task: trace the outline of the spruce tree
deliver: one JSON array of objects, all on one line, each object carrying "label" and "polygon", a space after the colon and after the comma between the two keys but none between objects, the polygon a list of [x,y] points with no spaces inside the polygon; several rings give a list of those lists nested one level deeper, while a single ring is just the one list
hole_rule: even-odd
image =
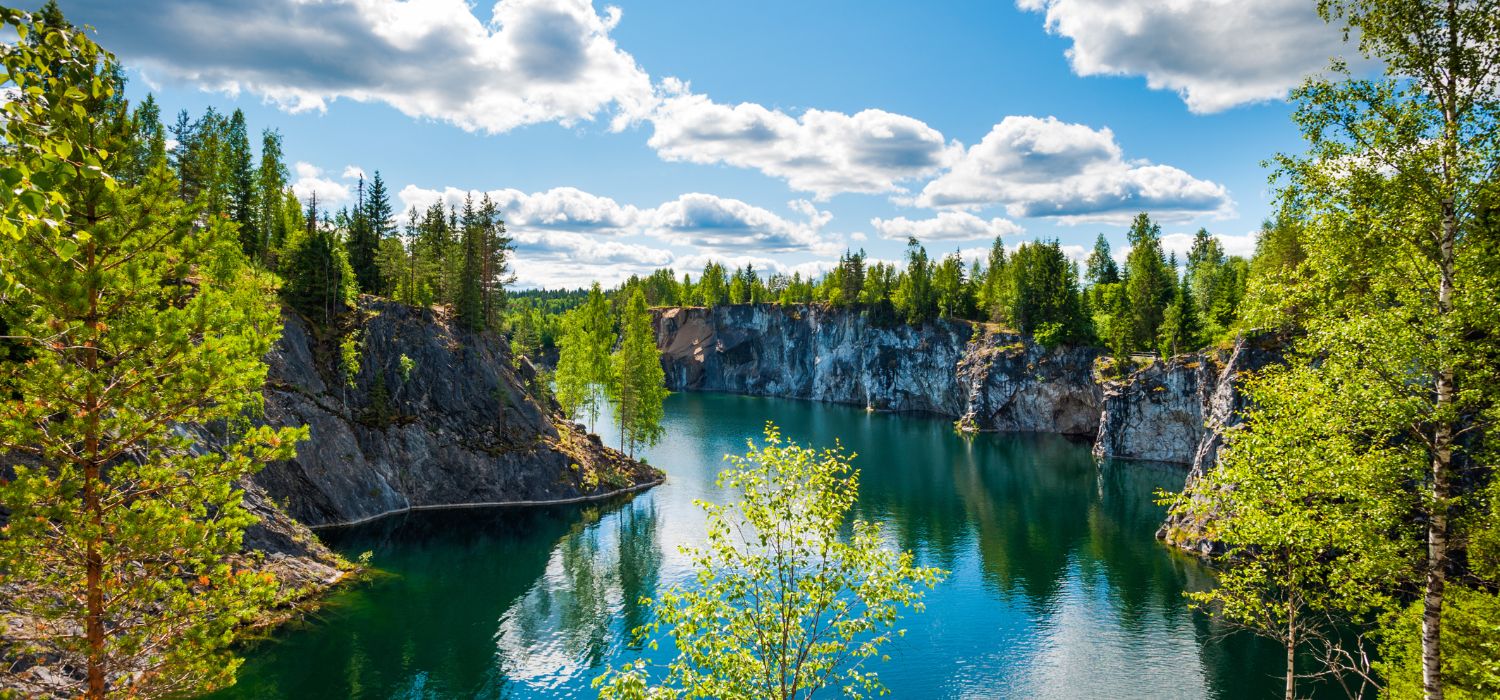
[{"label": "spruce tree", "polygon": [[456,318],[461,326],[470,330],[478,331],[485,329],[487,320],[484,316],[484,296],[483,279],[484,257],[482,245],[483,228],[471,194],[466,195],[462,217],[459,222],[460,239],[459,245],[461,254],[457,289],[453,300]]},{"label": "spruce tree", "polygon": [[224,152],[224,175],[228,189],[229,219],[237,224],[243,252],[252,260],[262,260],[266,249],[266,245],[259,219],[257,176],[245,118],[241,109],[235,109],[226,125]]},{"label": "spruce tree", "polygon": [[6,581],[0,611],[36,621],[9,639],[55,654],[59,665],[81,670],[83,681],[67,691],[91,699],[196,695],[232,681],[238,662],[228,651],[231,634],[272,599],[275,581],[230,563],[253,516],[244,508],[235,482],[268,460],[288,458],[306,429],[232,428],[222,449],[198,443],[181,427],[239,422],[259,405],[266,369],[262,359],[281,330],[271,277],[246,265],[234,228],[181,201],[179,186],[162,153],[154,153],[135,184],[112,176],[140,146],[109,75],[114,61],[78,30],[59,28],[23,11],[0,9],[0,16],[22,39],[2,50],[6,93],[2,168],[24,176],[0,198],[9,213],[0,232],[0,269],[4,269],[8,332],[25,346],[29,361],[0,363],[0,382],[23,400],[0,402],[0,449],[12,474],[0,483],[0,507],[8,516],[0,537],[0,567]]},{"label": "spruce tree", "polygon": [[370,219],[365,180],[361,173],[358,181],[355,207],[346,216],[346,242],[349,264],[354,273],[359,292],[372,294],[380,294],[382,290],[381,276],[377,261],[380,240],[376,231],[376,224]]},{"label": "spruce tree", "polygon": [[1175,272],[1169,270],[1160,242],[1160,226],[1152,221],[1147,214],[1141,213],[1134,220],[1127,235],[1132,247],[1127,257],[1125,289],[1129,304],[1129,347],[1131,351],[1155,349],[1159,329],[1175,292]]},{"label": "spruce tree", "polygon": [[1112,256],[1111,248],[1103,233],[1099,233],[1096,238],[1095,245],[1086,262],[1086,271],[1085,278],[1089,285],[1108,284],[1115,283],[1121,281],[1118,266]]},{"label": "spruce tree", "polygon": [[330,226],[320,224],[315,193],[310,199],[307,211],[305,230],[294,238],[280,267],[285,282],[282,292],[289,304],[308,318],[327,325],[351,303],[357,290],[354,274],[341,241]]},{"label": "spruce tree", "polygon": [[394,238],[396,227],[388,190],[378,169],[374,174],[363,202],[363,219],[366,227],[367,245],[373,246],[374,254],[374,276],[368,280],[370,287],[363,287],[367,280],[361,280],[362,289],[369,293],[384,296],[392,296],[394,278],[386,268],[380,264],[380,258],[389,256],[388,241]]}]

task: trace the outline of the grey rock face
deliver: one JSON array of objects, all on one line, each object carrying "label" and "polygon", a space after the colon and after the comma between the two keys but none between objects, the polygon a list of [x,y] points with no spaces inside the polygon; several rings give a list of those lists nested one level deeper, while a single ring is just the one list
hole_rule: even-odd
[{"label": "grey rock face", "polygon": [[958,419],[963,429],[990,431],[1028,431],[1093,434],[1097,428],[1101,392],[1089,374],[1095,351],[1088,349],[1045,350],[1013,334],[996,332],[966,321],[936,320],[920,326],[877,324],[858,312],[813,306],[733,305],[709,309],[693,307],[659,310],[655,319],[668,388],[678,391],[712,391],[844,403],[884,411],[929,413]]},{"label": "grey rock face", "polygon": [[1156,362],[1132,373],[1125,379],[1106,382],[1104,386],[1104,407],[1094,448],[1096,457],[1144,460],[1185,464],[1190,462],[1205,432],[1204,418],[1208,395],[1214,386],[1216,375],[1211,358],[1201,352]]},{"label": "grey rock face", "polygon": [[[1226,434],[1242,425],[1248,405],[1248,399],[1242,390],[1243,382],[1250,374],[1283,360],[1283,340],[1267,333],[1239,338],[1228,352],[1211,353],[1204,359],[1214,361],[1216,378],[1209,390],[1203,410],[1204,424],[1202,435],[1194,449],[1185,485],[1190,487],[1215,467]],[[1205,555],[1212,553],[1215,544],[1203,536],[1206,522],[1195,522],[1170,514],[1156,535],[1179,547]]]},{"label": "grey rock face", "polygon": [[[289,516],[312,526],[354,522],[409,508],[484,503],[578,499],[658,481],[661,473],[630,461],[556,416],[555,405],[541,406],[526,389],[532,374],[515,368],[502,337],[463,331],[435,312],[365,297],[360,305],[361,362],[350,386],[338,369],[338,337],[317,338],[303,320],[288,313],[282,338],[268,358],[270,373],[266,389],[266,421],[274,425],[308,425],[311,438],[299,445],[296,459],[268,466],[253,479]],[[410,373],[402,372],[402,356],[410,359]]]}]

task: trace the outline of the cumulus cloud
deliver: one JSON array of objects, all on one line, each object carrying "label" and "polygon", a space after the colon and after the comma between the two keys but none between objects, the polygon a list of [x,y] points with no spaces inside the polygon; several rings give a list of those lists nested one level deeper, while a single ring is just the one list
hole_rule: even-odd
[{"label": "cumulus cloud", "polygon": [[[476,200],[487,194],[502,211],[509,230],[516,235],[533,233],[538,237],[553,233],[591,234],[596,241],[598,236],[651,236],[677,245],[726,252],[755,250],[765,252],[825,251],[835,244],[824,240],[822,230],[832,216],[803,199],[790,202],[789,207],[806,218],[794,220],[740,200],[702,193],[687,193],[651,208],[641,208],[570,187],[562,187],[535,193],[505,189],[473,194]],[[425,208],[440,200],[446,206],[461,207],[468,192],[453,187],[437,190],[408,185],[397,194],[405,209]]]},{"label": "cumulus cloud", "polygon": [[[294,164],[294,178],[292,187],[296,195],[305,201],[316,194],[320,208],[332,207],[349,201],[352,197],[352,185],[326,176],[322,169],[310,163],[299,161]],[[347,166],[343,175],[344,180],[350,179],[350,171],[355,166]]]},{"label": "cumulus cloud", "polygon": [[701,193],[688,193],[659,206],[649,215],[649,233],[678,245],[688,245],[715,250],[752,250],[764,252],[826,251],[832,243],[821,236],[821,228],[832,217],[825,212],[819,212],[809,204],[802,208],[804,214],[811,214],[807,221],[795,221],[784,218],[770,211],[739,200]]},{"label": "cumulus cloud", "polygon": [[[1249,258],[1253,255],[1258,234],[1253,232],[1242,235],[1211,234],[1213,238],[1218,240],[1226,255]],[[1169,253],[1176,253],[1180,261],[1185,265],[1187,254],[1191,249],[1196,234],[1188,233],[1172,233],[1163,235],[1161,239],[1163,250]],[[1119,257],[1122,261],[1128,253],[1128,247]]]},{"label": "cumulus cloud", "polygon": [[608,35],[621,17],[617,7],[598,15],[590,0],[501,0],[488,18],[478,17],[465,0],[143,0],[75,0],[65,9],[98,28],[102,40],[132,65],[152,74],[230,93],[251,92],[292,111],[321,110],[339,98],[389,104],[408,116],[446,121],[470,131],[501,132],[529,123],[556,122],[568,125],[609,114],[617,128],[645,115],[655,100],[649,76]]},{"label": "cumulus cloud", "polygon": [[726,105],[689,91],[686,85],[670,79],[664,82],[666,95],[650,118],[654,129],[648,143],[664,160],[727,165],[758,170],[767,175],[785,180],[792,189],[811,193],[821,200],[838,193],[883,193],[904,191],[901,182],[934,175],[957,154],[957,146],[948,144],[940,132],[911,117],[871,108],[852,115],[810,108],[797,117],[753,103]]},{"label": "cumulus cloud", "polygon": [[912,220],[902,217],[887,219],[877,218],[871,219],[871,224],[882,238],[900,240],[913,237],[923,241],[935,241],[952,240],[957,241],[983,239],[1019,234],[1024,229],[1014,222],[1001,218],[984,219],[967,212],[957,211],[943,211],[933,218]]},{"label": "cumulus cloud", "polygon": [[1074,72],[1081,76],[1108,75],[1144,75],[1150,88],[1176,91],[1193,113],[1215,112],[1243,104],[1282,98],[1306,76],[1327,67],[1332,56],[1354,57],[1351,45],[1343,43],[1341,30],[1322,21],[1313,2],[1295,0],[1017,0],[1022,9],[1044,13],[1048,31],[1072,40],[1067,56]]},{"label": "cumulus cloud", "polygon": [[1150,211],[1157,219],[1182,219],[1210,213],[1224,216],[1233,207],[1225,186],[1195,177],[1175,167],[1125,159],[1110,130],[1063,122],[1051,117],[1007,116],[947,172],[928,183],[914,201],[923,207],[974,208],[1003,204],[1011,218],[1051,217],[1065,223],[1095,222],[1122,223],[1138,211]]}]

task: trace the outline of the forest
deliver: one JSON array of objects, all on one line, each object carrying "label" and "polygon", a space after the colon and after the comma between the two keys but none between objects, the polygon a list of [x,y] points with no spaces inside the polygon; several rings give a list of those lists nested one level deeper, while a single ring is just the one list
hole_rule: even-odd
[{"label": "forest", "polygon": [[[1122,264],[1102,233],[1085,261],[1070,260],[1058,241],[993,242],[986,259],[967,264],[958,253],[935,257],[915,238],[898,264],[850,251],[814,278],[708,263],[696,278],[667,269],[627,279],[614,290],[513,291],[516,256],[500,207],[486,195],[397,215],[381,172],[360,178],[353,205],[329,212],[292,191],[279,132],[262,129],[257,150],[243,112],[180,114],[167,126],[153,97],[128,104],[122,67],[50,3],[38,13],[0,9],[18,39],[3,50],[7,94],[0,145],[0,419],[3,612],[23,622],[5,638],[7,659],[65,653],[82,661],[87,697],[185,696],[233,683],[235,634],[279,601],[276,586],[239,558],[242,532],[255,521],[235,484],[267,463],[290,458],[307,429],[259,423],[266,364],[285,307],[337,337],[363,293],[435,310],[463,328],[505,339],[514,355],[557,367],[534,388],[592,426],[609,404],[629,456],[661,439],[664,390],[650,307],[814,303],[915,327],[939,318],[995,324],[1026,334],[1043,347],[1102,346],[1120,369],[1232,340],[1251,330],[1274,334],[1285,359],[1248,380],[1245,424],[1226,432],[1220,463],[1183,493],[1160,493],[1161,503],[1212,539],[1215,586],[1189,595],[1201,613],[1272,640],[1285,650],[1285,698],[1298,697],[1312,680],[1354,696],[1479,698],[1500,696],[1500,480],[1495,479],[1500,398],[1500,8],[1493,3],[1329,1],[1318,5],[1327,20],[1357,31],[1360,49],[1386,72],[1363,78],[1341,63],[1292,92],[1293,118],[1306,150],[1270,157],[1277,214],[1261,226],[1252,258],[1231,257],[1207,230],[1198,231],[1184,261],[1163,251],[1161,224],[1143,212],[1131,223]],[[857,491],[845,458],[783,448],[773,427],[732,482],[747,485],[752,516],[774,530],[776,507],[816,520],[825,544],[836,540]],[[919,600],[914,584],[937,585],[941,572],[878,556],[879,538],[859,525],[849,561],[880,560],[895,578],[882,581],[903,606]],[[761,504],[765,463],[784,460],[835,497],[830,505]],[[720,608],[691,594],[679,619],[690,636]],[[232,437],[221,450],[201,450],[181,425],[209,425]],[[605,692],[646,698],[628,669]],[[742,672],[746,663],[717,658],[710,639],[694,651]],[[721,560],[742,555],[714,530]]]}]

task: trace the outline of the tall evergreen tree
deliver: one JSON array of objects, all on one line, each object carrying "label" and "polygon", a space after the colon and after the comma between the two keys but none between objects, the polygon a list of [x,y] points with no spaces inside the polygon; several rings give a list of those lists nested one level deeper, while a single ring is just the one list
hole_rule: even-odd
[{"label": "tall evergreen tree", "polygon": [[272,278],[245,265],[233,228],[184,204],[163,153],[148,160],[138,183],[112,178],[140,149],[113,80],[113,59],[81,33],[46,16],[0,8],[0,19],[22,38],[0,52],[6,94],[0,169],[29,174],[0,196],[8,214],[0,231],[0,266],[6,278],[7,333],[25,345],[29,361],[0,363],[0,383],[23,400],[0,401],[0,449],[12,474],[0,482],[0,509],[8,518],[0,533],[1,613],[35,623],[9,629],[6,641],[46,653],[84,676],[69,692],[91,699],[194,695],[231,682],[238,663],[226,648],[234,630],[268,604],[275,584],[229,564],[253,515],[244,508],[235,482],[268,460],[287,458],[306,430],[258,428],[238,431],[223,450],[202,450],[179,427],[238,419],[258,405],[267,371],[262,359],[280,332]]},{"label": "tall evergreen tree", "polygon": [[[384,289],[377,261],[380,241],[377,225],[370,217],[370,199],[374,192],[367,192],[364,176],[360,174],[357,186],[355,208],[347,215],[346,228],[346,244],[350,266],[353,271],[359,291],[371,294],[381,294]],[[386,213],[389,214],[389,203],[386,201]]]},{"label": "tall evergreen tree", "polygon": [[229,219],[238,225],[238,231],[243,251],[252,260],[261,260],[265,254],[266,247],[259,218],[257,176],[245,116],[241,109],[235,109],[226,125],[224,152],[225,160],[224,165],[228,191]]},{"label": "tall evergreen tree", "polygon": [[269,262],[272,251],[279,251],[285,244],[290,233],[287,212],[288,203],[296,209],[295,201],[289,202],[285,194],[288,186],[288,176],[279,132],[268,129],[263,132],[259,166],[255,178],[258,229],[256,247],[263,262]]},{"label": "tall evergreen tree", "polygon": [[390,297],[394,291],[394,270],[388,272],[380,263],[381,257],[389,257],[389,252],[393,249],[387,244],[395,238],[396,225],[389,194],[380,172],[376,170],[364,198],[363,205],[364,222],[368,229],[367,237],[374,246],[376,262],[375,267],[375,276],[369,281],[373,286],[367,289],[370,293]]},{"label": "tall evergreen tree", "polygon": [[1141,213],[1134,220],[1128,232],[1128,237],[1132,247],[1127,257],[1124,285],[1129,304],[1129,347],[1132,351],[1155,349],[1159,328],[1176,291],[1175,271],[1169,270],[1160,241],[1160,226],[1152,221],[1147,214]]},{"label": "tall evergreen tree", "polygon": [[1107,284],[1115,283],[1120,281],[1119,268],[1112,255],[1111,248],[1103,233],[1099,233],[1097,237],[1092,251],[1087,259],[1085,279],[1090,285]]},{"label": "tall evergreen tree", "polygon": [[348,307],[357,291],[357,285],[344,246],[332,227],[320,223],[316,195],[310,197],[306,217],[306,229],[293,239],[279,269],[285,281],[282,293],[291,305],[309,318],[327,325],[340,313]]}]

